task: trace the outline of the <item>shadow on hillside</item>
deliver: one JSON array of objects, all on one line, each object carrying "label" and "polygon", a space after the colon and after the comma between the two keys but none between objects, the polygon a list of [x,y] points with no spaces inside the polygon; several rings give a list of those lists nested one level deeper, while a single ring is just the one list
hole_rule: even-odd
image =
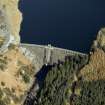
[{"label": "shadow on hillside", "polygon": [[41,69],[35,76],[37,78],[37,82],[38,82],[40,88],[42,86],[44,81],[47,74],[51,69],[53,66],[51,65],[45,66],[47,65],[43,65],[43,67]]},{"label": "shadow on hillside", "polygon": [[50,69],[54,66],[48,65],[49,66],[43,65],[39,72],[35,75],[35,79],[33,84],[31,88],[28,93],[28,94],[24,103],[24,105],[34,105],[35,101],[37,102],[37,97],[36,99],[37,92],[42,86],[44,82],[44,80],[49,70],[52,70]]}]

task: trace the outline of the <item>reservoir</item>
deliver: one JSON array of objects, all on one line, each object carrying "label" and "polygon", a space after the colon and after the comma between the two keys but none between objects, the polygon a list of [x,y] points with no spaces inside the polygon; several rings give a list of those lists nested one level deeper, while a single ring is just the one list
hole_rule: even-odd
[{"label": "reservoir", "polygon": [[51,44],[54,46],[61,47],[67,49],[88,53],[90,49],[92,42],[96,37],[97,33],[98,32],[100,28],[105,27],[105,0],[20,0],[19,7],[20,10],[23,14],[23,21],[21,25],[21,29],[20,33],[21,37],[21,41],[25,43],[39,44],[43,44],[48,45],[46,44]]}]

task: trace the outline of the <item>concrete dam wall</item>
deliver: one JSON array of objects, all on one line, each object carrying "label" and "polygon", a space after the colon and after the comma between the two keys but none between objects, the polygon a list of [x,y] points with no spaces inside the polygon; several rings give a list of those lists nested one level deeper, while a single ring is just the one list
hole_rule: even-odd
[{"label": "concrete dam wall", "polygon": [[32,62],[32,63],[37,65],[37,70],[39,70],[44,64],[48,65],[46,64],[51,64],[58,63],[59,59],[60,61],[64,61],[66,56],[76,55],[89,56],[86,54],[70,50],[60,48],[54,47],[50,45],[42,45],[30,44],[26,44],[22,43],[21,45],[20,43],[20,48],[25,56],[27,56]]}]

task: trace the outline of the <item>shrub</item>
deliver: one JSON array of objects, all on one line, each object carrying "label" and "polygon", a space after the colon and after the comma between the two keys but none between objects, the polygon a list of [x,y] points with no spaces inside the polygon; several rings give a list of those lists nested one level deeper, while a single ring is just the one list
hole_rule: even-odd
[{"label": "shrub", "polygon": [[[22,79],[25,83],[29,83],[30,81],[30,79],[33,75],[34,77],[34,67],[30,65],[23,65],[25,64],[21,65],[16,75],[19,76],[19,74],[22,78]],[[22,64],[20,61],[19,62]]]},{"label": "shrub", "polygon": [[1,100],[3,96],[3,92],[1,88],[0,89],[0,98]]},{"label": "shrub", "polygon": [[6,95],[11,96],[12,94],[11,90],[10,89],[6,87],[7,88],[3,88],[3,91]]},{"label": "shrub", "polygon": [[15,45],[11,43],[8,47],[9,50],[12,50],[16,48],[16,45]]},{"label": "shrub", "polygon": [[3,102],[4,101],[6,105],[9,105],[11,101],[10,98],[11,97],[5,96],[5,98],[3,98]]},{"label": "shrub", "polygon": [[0,105],[6,105],[5,101],[1,100],[0,101]]},{"label": "shrub", "polygon": [[6,69],[8,61],[7,63],[7,59],[6,61],[5,58],[3,58],[1,59],[0,57],[0,69],[3,71]]},{"label": "shrub", "polygon": [[1,85],[4,86],[5,86],[5,82],[1,82]]},{"label": "shrub", "polygon": [[23,74],[23,79],[25,83],[29,83],[30,82],[30,78],[29,75],[25,74],[24,76]]}]

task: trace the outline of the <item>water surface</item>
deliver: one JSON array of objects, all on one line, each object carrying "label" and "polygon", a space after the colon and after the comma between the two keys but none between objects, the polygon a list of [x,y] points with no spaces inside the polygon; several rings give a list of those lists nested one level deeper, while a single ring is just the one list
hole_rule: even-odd
[{"label": "water surface", "polygon": [[21,32],[20,32],[22,40],[22,42],[28,43],[41,44],[49,44],[49,43],[55,46],[78,51],[85,52],[85,53],[89,52],[90,47],[92,43],[93,39],[95,39],[97,33],[100,28],[105,26],[105,0],[20,0],[19,7],[23,14],[24,19],[23,20],[21,27]]}]

